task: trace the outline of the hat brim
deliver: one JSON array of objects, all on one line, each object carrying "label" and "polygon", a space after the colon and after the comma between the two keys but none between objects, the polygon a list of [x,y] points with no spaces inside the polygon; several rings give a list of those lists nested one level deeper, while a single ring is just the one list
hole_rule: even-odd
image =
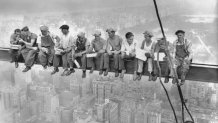
[{"label": "hat brim", "polygon": [[185,34],[185,31],[181,30],[179,30],[175,32],[175,35],[179,35],[177,34],[179,33]]}]

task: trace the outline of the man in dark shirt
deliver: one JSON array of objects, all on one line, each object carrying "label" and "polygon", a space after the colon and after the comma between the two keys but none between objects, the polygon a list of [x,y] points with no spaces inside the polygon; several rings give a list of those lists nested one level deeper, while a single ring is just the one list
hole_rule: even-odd
[{"label": "man in dark shirt", "polygon": [[[15,29],[14,33],[11,35],[10,40],[10,44],[12,45],[16,45],[20,44],[19,41],[21,33],[21,30],[19,29]],[[19,56],[20,58],[20,53],[19,49],[10,49],[9,52],[11,56],[12,60],[11,63],[15,62],[15,67],[17,68],[19,66],[18,62]]]},{"label": "man in dark shirt", "polygon": [[34,63],[36,58],[36,54],[38,51],[37,45],[36,43],[37,39],[37,35],[34,33],[30,32],[28,27],[27,26],[25,27],[20,31],[22,31],[21,33],[21,37],[19,41],[19,42],[23,42],[24,44],[21,49],[21,53],[25,61],[26,68],[21,72],[26,72],[30,70]]},{"label": "man in dark shirt", "polygon": [[76,60],[81,60],[82,64],[81,68],[82,70],[82,78],[85,78],[86,76],[87,60],[86,54],[89,52],[89,48],[90,44],[85,36],[85,33],[83,32],[81,32],[77,35],[78,39],[77,37],[76,41],[74,45],[75,45],[74,53],[72,53],[73,57],[73,62],[76,58]]}]

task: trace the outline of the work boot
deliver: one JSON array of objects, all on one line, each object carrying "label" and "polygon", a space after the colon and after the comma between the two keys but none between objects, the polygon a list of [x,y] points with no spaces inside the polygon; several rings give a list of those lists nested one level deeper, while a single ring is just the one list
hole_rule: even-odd
[{"label": "work boot", "polygon": [[86,78],[86,70],[83,70],[82,73],[82,78]]},{"label": "work boot", "polygon": [[27,66],[26,67],[22,72],[26,72],[30,70],[32,68]]},{"label": "work boot", "polygon": [[69,76],[70,74],[75,72],[74,68],[70,68],[70,70],[64,75]]},{"label": "work boot", "polygon": [[152,81],[152,76],[150,72],[148,81]]},{"label": "work boot", "polygon": [[65,69],[61,75],[61,76],[65,76],[68,71],[68,69]]},{"label": "work boot", "polygon": [[15,62],[15,68],[18,68],[19,66],[18,62]]},{"label": "work boot", "polygon": [[115,72],[115,77],[118,77],[119,75],[119,73],[117,69]]},{"label": "work boot", "polygon": [[109,69],[106,69],[104,73],[104,76],[107,76],[109,71]]},{"label": "work boot", "polygon": [[177,81],[175,78],[173,78],[172,83],[174,84],[178,83],[178,79]]},{"label": "work boot", "polygon": [[52,66],[52,63],[48,62],[47,66],[50,67]]},{"label": "work boot", "polygon": [[139,82],[141,80],[142,74],[143,73],[139,73],[138,78]]},{"label": "work boot", "polygon": [[168,83],[169,81],[169,77],[165,77],[164,83]]},{"label": "work boot", "polygon": [[152,76],[152,81],[156,81],[158,76],[157,75],[153,75],[155,76]]},{"label": "work boot", "polygon": [[103,70],[102,69],[99,71],[99,75],[102,75],[103,74]]},{"label": "work boot", "polygon": [[12,63],[16,61],[12,60],[9,62]]},{"label": "work boot", "polygon": [[136,81],[138,77],[137,72],[135,70],[133,76],[133,81]]},{"label": "work boot", "polygon": [[89,73],[93,73],[94,71],[94,67],[91,68]]},{"label": "work boot", "polygon": [[122,70],[121,75],[120,73],[120,78],[123,78],[125,73],[126,73],[126,70]]},{"label": "work boot", "polygon": [[59,69],[55,67],[53,71],[52,70],[51,75],[56,74],[54,73],[59,72]]},{"label": "work boot", "polygon": [[185,81],[185,80],[182,79],[180,83],[180,87],[182,85],[184,85]]},{"label": "work boot", "polygon": [[185,72],[181,74],[181,83],[179,84],[183,85],[185,83],[186,73],[187,72]]}]

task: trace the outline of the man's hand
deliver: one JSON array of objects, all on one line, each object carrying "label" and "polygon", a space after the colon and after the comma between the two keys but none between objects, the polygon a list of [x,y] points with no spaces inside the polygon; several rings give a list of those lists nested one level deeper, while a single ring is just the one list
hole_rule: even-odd
[{"label": "man's hand", "polygon": [[24,43],[26,42],[22,39],[20,37],[18,41]]},{"label": "man's hand", "polygon": [[188,57],[187,56],[184,60],[188,62],[192,61],[190,60],[192,59]]},{"label": "man's hand", "polygon": [[130,54],[133,58],[134,57],[136,56],[135,52],[131,52]]},{"label": "man's hand", "polygon": [[113,51],[108,51],[108,54],[111,55],[113,54]]},{"label": "man's hand", "polygon": [[37,50],[39,48],[35,47],[32,47],[33,50]]},{"label": "man's hand", "polygon": [[74,56],[77,57],[81,57],[82,55],[81,51],[80,53],[75,53]]}]

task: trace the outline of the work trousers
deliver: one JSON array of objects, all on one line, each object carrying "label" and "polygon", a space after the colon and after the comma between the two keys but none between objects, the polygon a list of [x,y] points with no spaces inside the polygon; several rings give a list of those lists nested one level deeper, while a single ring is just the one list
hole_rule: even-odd
[{"label": "work trousers", "polygon": [[21,54],[19,50],[14,49],[10,49],[9,52],[9,53],[11,57],[13,62],[18,62],[18,60]]},{"label": "work trousers", "polygon": [[36,57],[38,50],[28,49],[30,48],[25,48],[21,50],[21,53],[25,61],[25,65],[28,67],[32,67],[36,59]]},{"label": "work trousers", "polygon": [[89,62],[90,60],[90,64],[92,68],[99,68],[99,70],[102,70],[109,69],[109,55],[106,53],[97,53],[97,56],[92,59],[88,60]]},{"label": "work trousers", "polygon": [[55,54],[54,57],[53,61],[53,65],[54,67],[58,67],[60,64],[60,60],[62,60],[63,66],[62,64],[63,68],[63,69],[67,69],[68,67],[68,63],[70,67],[73,68],[72,51],[71,53],[71,51],[60,55]]},{"label": "work trousers", "polygon": [[121,56],[120,65],[122,70],[126,70],[126,61],[133,61],[134,62],[133,66],[134,64],[134,71],[137,71],[138,64],[138,60],[135,58],[136,57],[131,54],[127,55],[126,53],[122,53]]},{"label": "work trousers", "polygon": [[44,52],[40,50],[39,53],[39,57],[38,55],[40,63],[43,67],[44,66],[48,65],[48,63],[52,63],[53,62],[54,54],[55,50],[54,52],[54,48],[46,48],[48,49],[48,53]]},{"label": "work trousers", "polygon": [[185,80],[186,74],[188,73],[190,64],[191,64],[191,61],[187,60],[182,58],[176,57],[173,62],[175,62],[173,64],[175,65],[173,66],[175,70],[176,68],[176,71],[179,67],[179,72],[181,75],[181,79]]},{"label": "work trousers", "polygon": [[108,60],[106,58],[106,61],[109,61],[109,57],[112,57],[114,61],[114,65],[113,65],[115,70],[117,71],[118,70],[122,70],[123,68],[122,69],[123,66],[121,60],[121,55],[120,54],[116,54],[112,53],[114,54],[109,55]]}]

